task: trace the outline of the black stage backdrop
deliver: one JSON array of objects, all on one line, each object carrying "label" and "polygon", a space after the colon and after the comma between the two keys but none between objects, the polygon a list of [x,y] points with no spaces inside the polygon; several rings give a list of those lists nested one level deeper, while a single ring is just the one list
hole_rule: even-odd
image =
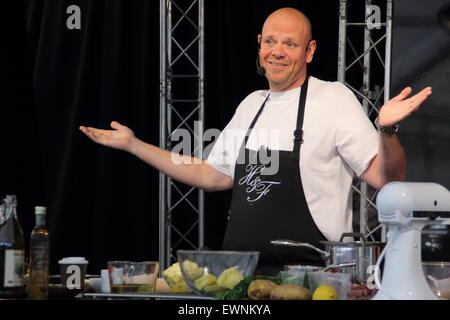
[{"label": "black stage backdrop", "polygon": [[[48,207],[48,222],[51,239],[51,273],[57,273],[57,261],[64,256],[85,256],[89,261],[88,273],[99,273],[108,260],[158,260],[158,172],[130,155],[96,145],[77,129],[81,125],[107,128],[113,119],[130,127],[143,140],[158,146],[159,140],[159,1],[141,0],[59,0],[5,0],[8,26],[2,29],[8,56],[2,63],[3,83],[8,83],[2,96],[0,137],[2,142],[1,161],[0,195],[17,193],[19,202],[18,213],[27,241],[34,223],[33,206],[42,204]],[[205,7],[206,128],[223,129],[241,100],[252,91],[267,87],[266,82],[255,74],[256,39],[265,17],[273,10],[286,6],[295,7],[305,12],[312,20],[314,37],[318,42],[318,49],[310,70],[312,75],[335,82],[337,69],[338,1],[222,0],[218,1],[208,0]],[[230,192],[206,193],[206,245],[213,249],[220,249],[229,206]],[[71,4],[81,7],[81,30],[70,30],[66,27],[67,9]],[[184,10],[191,3],[185,0]],[[431,178],[425,174],[420,177]]]}]

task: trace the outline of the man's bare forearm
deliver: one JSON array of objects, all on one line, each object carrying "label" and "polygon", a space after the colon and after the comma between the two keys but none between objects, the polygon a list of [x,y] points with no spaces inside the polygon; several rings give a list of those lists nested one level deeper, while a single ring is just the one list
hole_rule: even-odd
[{"label": "man's bare forearm", "polygon": [[128,151],[151,166],[169,176],[173,179],[192,186],[209,191],[223,190],[231,187],[230,183],[231,179],[226,177],[217,171],[204,161],[200,159],[176,154],[145,142],[137,138],[133,138]]},{"label": "man's bare forearm", "polygon": [[390,135],[380,132],[379,135],[379,155],[378,164],[379,180],[381,185],[385,184],[392,181],[401,181],[405,180],[406,174],[406,158],[405,153],[396,135]]}]

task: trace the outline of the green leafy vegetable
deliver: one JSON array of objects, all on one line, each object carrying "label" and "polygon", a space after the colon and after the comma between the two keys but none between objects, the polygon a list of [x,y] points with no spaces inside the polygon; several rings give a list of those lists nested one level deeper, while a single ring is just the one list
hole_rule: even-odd
[{"label": "green leafy vegetable", "polygon": [[307,272],[305,272],[303,287],[308,288],[306,289],[310,289],[310,285],[309,276]]}]

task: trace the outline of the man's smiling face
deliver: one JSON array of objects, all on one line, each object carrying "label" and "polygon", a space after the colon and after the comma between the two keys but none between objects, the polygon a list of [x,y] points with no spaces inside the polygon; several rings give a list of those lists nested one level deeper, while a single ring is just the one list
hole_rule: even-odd
[{"label": "man's smiling face", "polygon": [[[262,32],[258,37],[260,44],[260,50],[259,57],[261,65],[266,71],[266,77],[272,91],[284,91],[296,88],[302,85],[306,75],[306,64],[312,61],[315,48],[315,41],[310,39],[309,21],[298,12],[293,9],[282,9],[277,11],[268,18],[265,23]],[[307,51],[308,41],[310,46]]]}]

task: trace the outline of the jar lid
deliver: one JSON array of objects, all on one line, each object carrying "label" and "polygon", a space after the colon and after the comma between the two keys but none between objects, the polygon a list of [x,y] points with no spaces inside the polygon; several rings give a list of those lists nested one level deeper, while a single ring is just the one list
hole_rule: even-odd
[{"label": "jar lid", "polygon": [[42,206],[36,206],[35,209],[35,214],[46,214],[46,207]]},{"label": "jar lid", "polygon": [[57,262],[60,264],[86,264],[89,262],[84,258],[86,257],[65,257],[67,258],[63,258]]}]

